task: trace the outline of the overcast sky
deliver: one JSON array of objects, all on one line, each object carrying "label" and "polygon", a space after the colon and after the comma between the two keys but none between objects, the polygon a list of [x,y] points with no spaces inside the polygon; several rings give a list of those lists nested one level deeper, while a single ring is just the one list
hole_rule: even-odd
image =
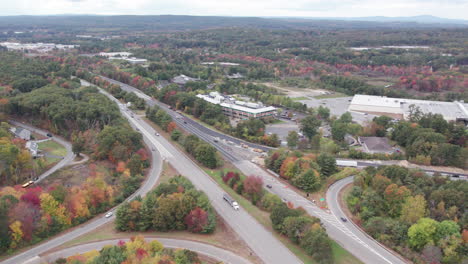
[{"label": "overcast sky", "polygon": [[178,15],[209,15],[232,16],[284,16],[307,17],[351,17],[374,16],[402,16],[431,15],[448,18],[463,19],[468,19],[468,0],[0,0],[0,15],[36,15],[59,14],[89,14],[112,15],[122,14],[145,15],[171,14]]}]

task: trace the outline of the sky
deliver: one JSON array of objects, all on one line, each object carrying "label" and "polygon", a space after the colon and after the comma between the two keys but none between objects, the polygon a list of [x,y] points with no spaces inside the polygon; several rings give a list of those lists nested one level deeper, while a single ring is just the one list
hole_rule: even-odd
[{"label": "sky", "polygon": [[350,17],[387,16],[391,17],[402,16],[430,15],[447,18],[468,20],[468,0],[0,0],[0,15],[39,15],[72,14],[124,15],[160,15],[164,14],[181,15],[205,15],[228,16],[266,16],[299,17]]}]

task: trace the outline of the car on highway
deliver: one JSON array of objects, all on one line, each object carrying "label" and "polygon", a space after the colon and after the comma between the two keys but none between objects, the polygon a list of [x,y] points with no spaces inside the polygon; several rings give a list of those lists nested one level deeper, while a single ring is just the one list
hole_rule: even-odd
[{"label": "car on highway", "polygon": [[138,128],[135,129],[138,131],[140,131],[140,129]]},{"label": "car on highway", "polygon": [[150,149],[154,152],[155,150],[155,148]]},{"label": "car on highway", "polygon": [[288,203],[288,200],[284,198],[280,199],[285,203]]},{"label": "car on highway", "polygon": [[347,222],[347,219],[343,217],[340,217],[340,218],[343,222]]},{"label": "car on highway", "polygon": [[160,136],[160,134],[156,132],[155,134],[156,136]]},{"label": "car on highway", "polygon": [[223,197],[223,199],[231,205],[234,209],[235,210],[239,210],[240,207],[239,206],[237,202],[232,198],[230,196],[226,194],[224,194]]},{"label": "car on highway", "polygon": [[50,133],[45,134],[49,137],[52,137],[52,134]]},{"label": "car on highway", "polygon": [[108,218],[112,216],[113,214],[113,212],[109,212],[105,214],[105,218]]},{"label": "car on highway", "polygon": [[183,123],[186,124],[187,124],[187,121],[184,120]]},{"label": "car on highway", "polygon": [[267,188],[272,189],[272,185],[271,184],[267,184],[266,186]]}]

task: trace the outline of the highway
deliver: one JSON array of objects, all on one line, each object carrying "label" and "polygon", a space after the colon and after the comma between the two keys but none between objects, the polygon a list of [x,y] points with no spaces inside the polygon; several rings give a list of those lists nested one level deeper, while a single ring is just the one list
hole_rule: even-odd
[{"label": "highway", "polygon": [[[282,198],[293,203],[296,206],[301,206],[311,215],[320,218],[324,225],[330,237],[358,258],[365,263],[382,263],[395,264],[406,263],[398,256],[381,246],[377,242],[362,231],[348,228],[349,223],[344,223],[339,220],[340,215],[329,213],[319,208],[311,201],[290,189],[285,185],[278,181],[276,177],[268,173],[263,169],[247,160],[240,158],[235,152],[226,150],[221,146],[213,141],[213,135],[203,132],[206,130],[199,130],[199,128],[204,126],[192,120],[184,118],[180,118],[180,115],[163,104],[144,94],[135,88],[108,78],[104,78],[113,83],[121,85],[122,89],[136,93],[139,97],[144,99],[150,106],[154,105],[158,105],[172,116],[175,122],[183,129],[198,136],[218,149],[220,153],[246,175],[254,175],[262,177],[265,183],[272,185],[273,188],[267,190],[278,195]],[[234,142],[232,139],[226,139]]]},{"label": "highway", "polygon": [[[181,248],[190,250],[196,252],[200,255],[204,255],[221,262],[232,264],[250,264],[251,262],[232,252],[209,244],[187,240],[182,240],[166,238],[152,238],[145,237],[145,241],[151,241],[156,239],[163,244],[165,248],[171,248],[176,249]],[[59,258],[64,258],[78,254],[82,254],[94,250],[101,250],[104,246],[111,245],[115,245],[120,241],[124,241],[126,242],[130,240],[129,238],[121,238],[123,239],[103,240],[105,241],[92,242],[75,246],[50,253],[37,259],[38,260],[27,264],[52,263]]]},{"label": "highway", "polygon": [[[51,168],[45,172],[41,174],[35,182],[38,183],[58,170],[62,168],[70,163],[74,160],[75,156],[72,150],[72,144],[64,139],[58,136],[54,135],[52,139],[65,147],[67,152],[66,156]],[[42,135],[46,137],[49,132],[20,122],[10,120],[9,123],[27,129],[32,132]]]},{"label": "highway", "polygon": [[239,139],[214,130],[203,125],[196,121],[189,118],[181,119],[176,117],[181,115],[170,109],[169,109],[167,105],[156,100],[145,94],[136,88],[121,82],[108,78],[104,76],[99,76],[102,78],[114,84],[120,85],[122,89],[128,92],[133,92],[139,97],[145,100],[148,105],[152,106],[157,105],[169,113],[172,117],[178,124],[184,121],[189,125],[196,129],[200,131],[203,135],[213,137],[211,138],[217,137],[224,140],[233,142],[234,144],[239,145],[242,143],[246,144],[252,148],[257,148],[266,151],[272,150],[273,148],[257,144],[245,141]]},{"label": "highway", "polygon": [[[224,192],[220,186],[184,153],[163,137],[155,135],[157,133],[150,125],[140,118],[134,115],[134,119],[129,112],[125,111],[125,107],[121,103],[120,107],[124,114],[136,128],[138,128],[145,138],[149,139],[152,145],[156,146],[163,159],[170,163],[179,173],[190,179],[196,188],[205,192],[214,208],[223,218],[238,234],[257,255],[264,262],[269,264],[302,263],[293,253],[280,242],[264,227],[260,224],[249,214],[243,210],[235,211],[228,203],[223,200],[223,196]],[[102,92],[111,98],[109,93]]]},{"label": "highway", "polygon": [[[24,263],[31,259],[33,260],[43,253],[57,247],[82,235],[92,231],[101,226],[114,220],[115,216],[108,218],[106,218],[102,215],[94,218],[81,225],[76,227],[69,231],[65,231],[58,235],[23,252],[9,258],[1,262],[5,264],[13,264]],[[157,151],[153,151],[152,154],[151,166],[148,173],[148,176],[139,189],[126,200],[130,200],[138,195],[143,196],[154,187],[162,171],[162,159],[160,153]],[[143,138],[147,146],[158,148],[158,146],[154,144],[152,138],[148,138],[144,136]],[[133,120],[127,112],[121,111],[123,115],[132,121]],[[110,211],[115,211],[116,207],[115,207]]]}]

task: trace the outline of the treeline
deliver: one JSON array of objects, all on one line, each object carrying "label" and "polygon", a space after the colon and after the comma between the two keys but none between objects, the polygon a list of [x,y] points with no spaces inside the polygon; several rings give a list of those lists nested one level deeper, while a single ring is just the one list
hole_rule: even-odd
[{"label": "treeline", "polygon": [[239,194],[243,196],[260,209],[270,213],[270,219],[274,230],[287,237],[295,244],[297,244],[304,249],[307,254],[311,256],[319,263],[329,264],[333,263],[332,242],[328,236],[319,219],[306,214],[306,212],[301,208],[294,209],[292,204],[283,202],[279,196],[265,191],[262,178],[257,176],[244,176],[232,171],[225,174],[221,172],[220,176],[223,182]]},{"label": "treeline", "polygon": [[287,180],[295,186],[307,192],[314,192],[319,190],[330,176],[338,171],[335,159],[332,155],[324,153],[317,156],[313,154],[309,154],[305,155],[298,151],[292,152],[281,149],[270,153],[268,157],[265,161],[265,166],[269,169],[280,175],[280,177]]},{"label": "treeline", "polygon": [[173,263],[194,264],[201,263],[197,253],[186,249],[178,249],[164,248],[163,244],[156,240],[146,242],[143,236],[131,237],[130,241],[125,242],[121,240],[117,245],[109,245],[105,246],[99,251],[95,250],[65,258],[59,258],[53,263],[58,264],[82,264],[89,263],[93,264],[102,263],[165,263],[171,264]]},{"label": "treeline", "polygon": [[113,95],[113,96],[126,102],[130,102],[131,104],[130,108],[135,109],[145,109],[146,105],[144,99],[138,97],[135,93],[131,92],[127,92],[122,89],[119,85],[110,83],[110,82],[98,76],[87,71],[79,68],[76,72],[76,76],[89,82],[105,90]]},{"label": "treeline", "polygon": [[202,192],[197,190],[189,180],[181,176],[177,176],[170,179],[168,183],[162,183],[154,190],[148,193],[143,199],[139,197],[129,202],[123,203],[116,212],[116,228],[120,231],[146,231],[151,230],[160,231],[187,230],[194,233],[213,233],[216,227],[216,215],[207,196]]},{"label": "treeline", "polygon": [[155,123],[171,135],[171,139],[181,144],[187,152],[195,158],[199,162],[203,165],[209,168],[214,168],[219,167],[222,163],[222,161],[218,155],[216,149],[208,143],[200,139],[194,135],[190,135],[186,136],[178,129],[176,123],[172,121],[172,117],[162,109],[156,106],[146,109],[146,117],[150,120]]},{"label": "treeline", "polygon": [[468,132],[463,125],[445,121],[441,115],[437,114],[430,114],[422,115],[416,108],[409,118],[415,122],[407,121],[400,121],[393,126],[390,138],[395,141],[400,145],[406,148],[406,153],[409,160],[425,165],[448,166],[453,166],[463,168],[467,168],[468,152],[467,146]]},{"label": "treeline", "polygon": [[467,207],[466,198],[468,191],[468,183],[464,181],[451,181],[446,178],[429,176],[419,171],[415,171],[396,166],[389,166],[376,169],[369,167],[354,177],[354,187],[346,199],[351,212],[356,215],[357,221],[370,235],[416,263],[463,263],[466,259],[466,250],[468,230],[468,215],[465,209]]},{"label": "treeline", "polygon": [[21,188],[21,186],[5,187],[0,189],[0,255],[9,252],[13,252],[18,249],[38,242],[71,227],[82,223],[99,213],[101,213],[112,206],[116,204],[117,188],[106,183],[101,175],[95,171],[91,171],[96,175],[88,178],[81,186],[67,187],[60,185],[56,185],[50,186],[44,189],[40,187]]}]

